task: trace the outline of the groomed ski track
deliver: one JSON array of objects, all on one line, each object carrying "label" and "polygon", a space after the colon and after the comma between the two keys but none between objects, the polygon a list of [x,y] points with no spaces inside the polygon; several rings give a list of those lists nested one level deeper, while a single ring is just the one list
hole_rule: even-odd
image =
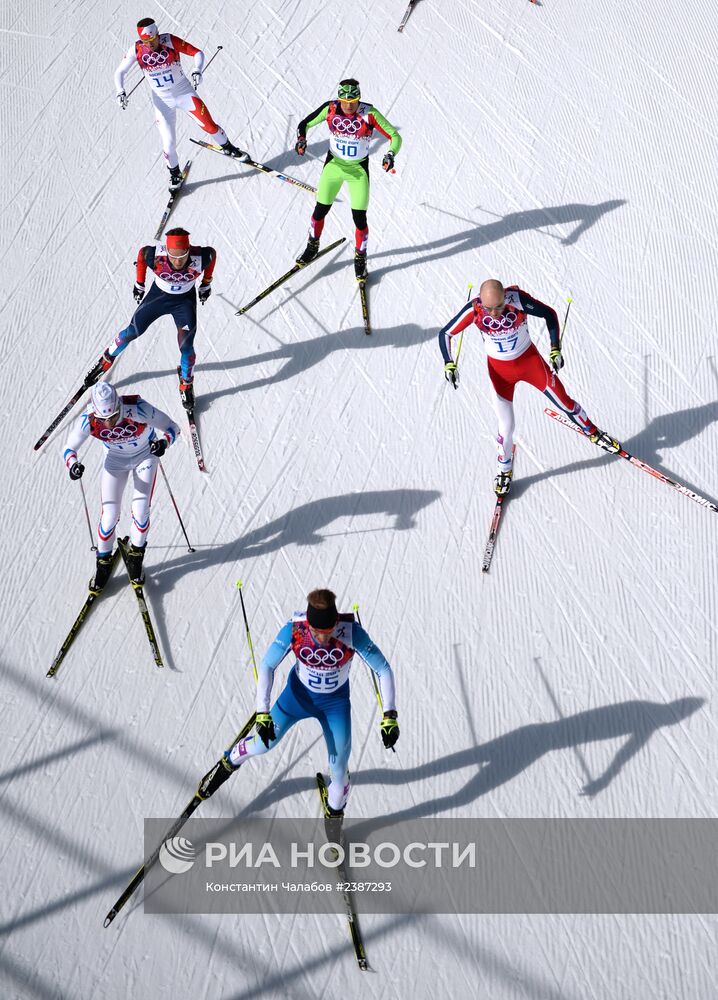
[{"label": "groomed ski track", "polygon": [[[174,816],[253,707],[253,681],[235,582],[241,577],[258,654],[312,587],[330,585],[346,610],[358,600],[363,621],[396,669],[401,730],[396,756],[382,751],[373,687],[361,663],[354,666],[351,815],[498,817],[711,817],[718,813],[716,516],[559,428],[543,415],[544,397],[522,386],[515,405],[521,460],[490,574],[480,573],[495,469],[495,425],[482,347],[470,329],[464,338],[459,391],[445,384],[436,333],[465,301],[467,284],[495,275],[562,309],[572,294],[562,379],[592,417],[636,455],[714,500],[718,497],[718,365],[715,345],[718,119],[715,104],[718,34],[712,5],[508,0],[421,0],[398,35],[406,0],[371,0],[363,5],[290,0],[132,8],[7,2],[0,24],[5,102],[0,230],[5,251],[0,368],[5,455],[0,494],[3,513],[0,995],[5,1000],[249,1000],[253,998],[428,998],[442,994],[500,1000],[714,998],[716,918],[709,916],[364,916],[361,923],[373,975],[360,976],[339,917],[164,917],[143,915],[141,892],[106,931],[102,917],[141,860],[143,816]],[[79,492],[60,461],[67,421],[38,454],[32,444],[133,310],[133,260],[162,215],[167,177],[144,83],[120,112],[111,78],[143,15],[217,56],[200,91],[216,120],[258,160],[316,185],[326,149],[326,130],[313,129],[304,161],[292,153],[296,123],[350,74],[405,137],[393,176],[382,173],[379,142],[372,153],[369,256],[372,337],[364,335],[349,246],[293,280],[242,318],[234,310],[290,266],[305,241],[312,196],[189,144],[195,127],[178,115],[179,160],[193,156],[192,171],[171,220],[218,250],[213,296],[198,312],[197,412],[209,476],[197,470],[177,392],[175,330],[165,319],[128,347],[114,376],[119,389],[141,393],[180,422],[182,438],[163,460],[196,553],[188,553],[162,480],[156,485],[144,588],[168,669],[155,671],[130,589],[117,573],[53,681],[44,676],[84,597],[93,565]],[[320,732],[309,723],[296,727],[277,751],[248,766],[202,808],[202,816],[318,815],[313,773],[327,764]],[[93,441],[82,454],[91,516],[97,518],[101,448]],[[323,243],[354,232],[345,193],[328,216]],[[546,355],[546,332],[532,323],[533,337]]]}]

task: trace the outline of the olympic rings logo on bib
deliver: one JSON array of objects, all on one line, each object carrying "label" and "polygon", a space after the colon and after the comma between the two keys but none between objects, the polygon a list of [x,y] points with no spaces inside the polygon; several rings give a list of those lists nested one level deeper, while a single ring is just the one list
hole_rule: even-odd
[{"label": "olympic rings logo on bib", "polygon": [[342,661],[344,653],[341,649],[314,649],[310,647],[302,647],[299,651],[299,657],[303,663],[311,666],[334,667],[338,666]]},{"label": "olympic rings logo on bib", "polygon": [[488,315],[484,315],[481,320],[481,324],[485,329],[495,331],[511,329],[518,318],[518,314],[512,311],[505,313],[498,319]]},{"label": "olympic rings logo on bib", "polygon": [[161,50],[157,52],[151,51],[142,53],[141,59],[144,64],[151,66],[156,66],[161,65],[166,62],[170,55],[169,51],[165,50]]},{"label": "olympic rings logo on bib", "polygon": [[363,123],[360,119],[341,118],[336,115],[332,120],[332,129],[344,134],[355,134],[361,130]]},{"label": "olympic rings logo on bib", "polygon": [[136,437],[141,432],[141,428],[131,421],[124,424],[119,424],[111,428],[102,428],[99,433],[99,438],[103,440],[112,441],[117,441]]},{"label": "olympic rings logo on bib", "polygon": [[177,283],[195,281],[198,275],[190,271],[188,272],[170,272],[166,270],[159,272],[158,276],[163,280],[173,283]]}]

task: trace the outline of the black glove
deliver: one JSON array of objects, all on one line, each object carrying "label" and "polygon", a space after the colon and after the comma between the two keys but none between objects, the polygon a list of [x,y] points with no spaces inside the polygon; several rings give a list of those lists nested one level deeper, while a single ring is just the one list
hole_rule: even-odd
[{"label": "black glove", "polygon": [[198,296],[200,304],[204,305],[210,296],[212,291],[210,283],[200,285],[198,292]]},{"label": "black glove", "polygon": [[69,475],[72,481],[80,480],[84,472],[84,466],[76,460],[69,469]]},{"label": "black glove", "polygon": [[397,712],[395,709],[385,712],[380,725],[381,734],[385,749],[389,749],[393,748],[399,737],[400,731],[397,719]]},{"label": "black glove", "polygon": [[307,145],[307,141],[305,136],[299,136],[295,145],[295,151],[298,155],[302,156],[306,153]]},{"label": "black glove", "polygon": [[159,438],[151,440],[150,444],[150,451],[152,455],[161,458],[167,450],[168,444],[166,438]]},{"label": "black glove", "polygon": [[256,716],[256,726],[257,732],[261,739],[265,747],[269,748],[270,742],[274,741],[276,737],[274,724],[270,713],[258,713]]},{"label": "black glove", "polygon": [[387,172],[393,170],[394,166],[394,152],[388,151],[384,156],[382,162],[382,168]]},{"label": "black glove", "polygon": [[126,109],[128,105],[128,97],[124,89],[116,95],[116,99],[119,106],[122,110]]},{"label": "black glove", "polygon": [[137,303],[141,303],[144,297],[145,293],[145,288],[143,284],[136,282],[133,289],[133,296]]}]

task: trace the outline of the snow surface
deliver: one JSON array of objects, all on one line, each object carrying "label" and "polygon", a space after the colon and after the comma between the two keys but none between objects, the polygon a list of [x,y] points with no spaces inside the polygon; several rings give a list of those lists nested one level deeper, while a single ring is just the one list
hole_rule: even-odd
[{"label": "snow surface", "polygon": [[[445,384],[435,333],[485,276],[516,282],[563,313],[567,294],[574,298],[565,344],[567,388],[631,451],[715,499],[718,494],[718,369],[715,350],[718,31],[712,3],[421,0],[401,36],[402,0],[323,4],[315,0],[119,5],[8,0],[2,12],[4,300],[1,409],[7,426],[21,414],[20,433],[8,432],[3,483],[2,873],[0,997],[65,1000],[480,996],[500,1000],[715,997],[715,918],[583,916],[364,917],[371,974],[359,974],[339,917],[144,917],[141,891],[107,931],[101,920],[141,860],[143,816],[176,814],[252,708],[253,686],[235,582],[243,578],[255,645],[260,653],[311,587],[329,584],[347,609],[353,601],[397,672],[402,733],[396,757],[381,749],[373,689],[362,666],[355,675],[352,816],[382,813],[484,817],[711,817],[718,809],[715,695],[716,634],[715,515],[547,420],[537,392],[519,391],[517,479],[489,575],[479,569],[492,503],[495,428],[482,349],[475,336],[465,337],[460,392]],[[93,565],[79,493],[61,466],[62,430],[37,454],[31,446],[99,353],[132,314],[133,255],[150,239],[167,195],[158,139],[143,83],[124,114],[114,104],[112,72],[146,15],[217,56],[202,91],[215,117],[258,158],[316,184],[327,141],[319,128],[303,162],[292,153],[295,123],[351,73],[405,137],[395,176],[383,175],[373,152],[370,257],[373,336],[364,337],[349,248],[296,279],[241,319],[233,311],[286,268],[304,242],[312,201],[306,193],[190,146],[195,127],[179,119],[180,156],[194,155],[190,183],[173,220],[219,250],[214,295],[201,312],[196,383],[209,476],[198,473],[186,434],[164,463],[197,553],[188,555],[163,482],[157,484],[148,561],[148,596],[168,668],[155,671],[130,591],[115,580],[53,682],[44,676],[79,607]],[[313,772],[326,764],[321,737],[308,722],[203,806],[202,816],[316,816]],[[180,418],[173,325],[165,320],[126,351],[117,380]],[[95,442],[86,448],[86,489],[96,518],[101,454]],[[346,195],[328,218],[326,240],[353,233]]]}]

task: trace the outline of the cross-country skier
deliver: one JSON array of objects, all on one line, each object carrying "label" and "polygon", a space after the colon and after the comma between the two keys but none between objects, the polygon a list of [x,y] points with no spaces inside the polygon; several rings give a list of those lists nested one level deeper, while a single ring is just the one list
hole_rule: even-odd
[{"label": "cross-country skier", "polygon": [[150,508],[158,461],[181,432],[169,416],[137,395],[119,396],[112,384],[102,381],[92,387],[90,402],[73,426],[64,447],[63,458],[71,479],[79,480],[85,471],[78,459],[78,449],[91,436],[100,440],[106,449],[101,480],[101,512],[97,530],[98,543],[95,574],[89,585],[90,593],[100,594],[111,573],[113,541],[120,514],[121,499],[128,476],[132,473],[134,490],[131,505],[132,521],[128,551],[128,569],[131,579],[139,584],[144,580],[142,567],[150,521]]},{"label": "cross-country skier", "polygon": [[[560,327],[556,312],[515,285],[505,288],[497,279],[488,279],[481,284],[479,296],[467,302],[460,311],[439,333],[439,344],[445,363],[444,370],[446,379],[455,387],[458,383],[457,366],[451,355],[451,338],[474,323],[481,333],[487,356],[488,372],[494,391],[494,403],[498,419],[498,470],[495,479],[495,490],[498,496],[508,494],[512,479],[514,418],[513,399],[517,382],[527,382],[543,392],[554,406],[563,411],[596,444],[612,454],[620,450],[620,444],[598,428],[588,417],[581,405],[569,396],[556,373],[564,366],[560,340]],[[550,338],[550,366],[539,353],[529,335],[527,319],[529,315],[539,317],[546,322]]]},{"label": "cross-country skier", "polygon": [[390,147],[383,157],[382,168],[388,172],[393,170],[395,157],[402,145],[402,139],[397,129],[370,103],[361,101],[360,85],[354,78],[342,80],[338,88],[338,98],[325,103],[298,124],[295,150],[300,156],[305,154],[307,146],[306,131],[325,121],[329,129],[329,150],[320,178],[317,194],[317,201],[310,222],[308,243],[304,251],[297,259],[297,263],[307,264],[317,256],[325,219],[343,184],[347,184],[355,228],[355,251],[354,264],[357,281],[364,282],[367,277],[367,251],[368,235],[367,210],[369,202],[369,170],[368,159],[370,142],[375,129],[391,141]]},{"label": "cross-country skier", "polygon": [[[155,114],[155,120],[160,132],[164,155],[170,174],[170,191],[176,190],[180,186],[182,178],[176,148],[176,108],[190,115],[226,155],[247,160],[248,154],[231,143],[223,129],[215,122],[203,101],[197,96],[196,91],[201,82],[205,59],[203,51],[173,34],[160,32],[153,18],[144,18],[137,23],[138,41],[132,44],[115,73],[116,99],[121,109],[126,110],[128,100],[124,87],[125,76],[135,61],[146,77]],[[195,57],[190,81],[185,77],[180,58],[181,54]]]},{"label": "cross-country skier", "polygon": [[[193,410],[195,405],[193,379],[195,359],[194,342],[197,324],[197,296],[202,306],[211,295],[211,282],[217,255],[213,247],[191,246],[187,230],[175,228],[168,231],[163,243],[141,247],[136,264],[136,279],[133,291],[134,298],[139,304],[128,325],[118,335],[86,377],[86,381],[90,385],[110,369],[115,360],[128,344],[140,336],[161,316],[171,315],[176,323],[181,362],[177,369],[182,404],[188,410]],[[145,296],[145,281],[148,268],[155,279]],[[194,288],[201,275],[203,276],[197,293]]]},{"label": "cross-country skier", "polygon": [[[348,764],[351,748],[351,718],[349,672],[354,652],[358,653],[377,675],[384,708],[380,729],[385,748],[393,747],[399,736],[393,671],[382,653],[352,614],[337,613],[335,593],[319,588],[308,595],[306,613],[297,613],[280,630],[259,666],[256,705],[256,734],[238,741],[226,751],[223,758],[224,768],[218,768],[207,796],[226,780],[228,773],[237,769],[249,759],[273,749],[295,723],[306,718],[315,718],[322,727],[328,752],[330,781],[325,809],[330,818],[339,819],[343,814],[349,792]],[[269,710],[275,670],[290,651],[296,657],[284,689]]]}]

